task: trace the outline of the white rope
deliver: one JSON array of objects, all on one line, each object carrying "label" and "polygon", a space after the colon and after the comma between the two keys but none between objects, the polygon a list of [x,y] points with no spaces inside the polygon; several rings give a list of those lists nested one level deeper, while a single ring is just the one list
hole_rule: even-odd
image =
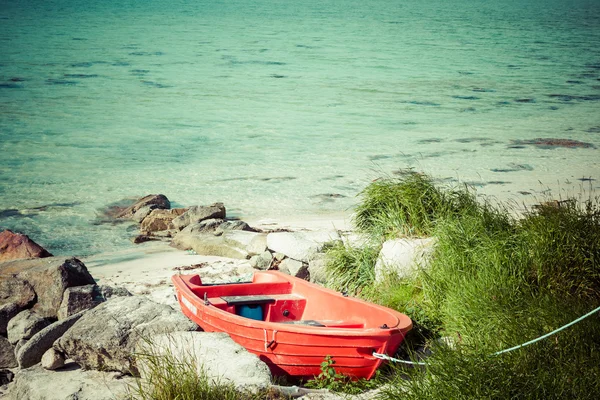
[{"label": "white rope", "polygon": [[[542,336],[522,344],[503,350],[496,352],[492,354],[494,356],[510,352],[511,351],[519,349],[542,340],[555,334],[579,322],[595,313],[600,311],[600,306],[584,315],[571,322],[556,329]],[[384,354],[373,352],[373,356],[377,358],[398,363],[413,365],[427,365],[427,363],[421,362],[415,362],[398,359],[388,356]]]}]

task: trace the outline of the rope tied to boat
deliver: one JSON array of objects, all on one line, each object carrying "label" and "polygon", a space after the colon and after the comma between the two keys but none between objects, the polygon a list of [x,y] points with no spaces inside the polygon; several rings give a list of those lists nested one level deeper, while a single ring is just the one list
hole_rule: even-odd
[{"label": "rope tied to boat", "polygon": [[[547,338],[589,317],[597,312],[600,312],[600,307],[599,307],[578,318],[548,333],[537,338],[516,346],[493,353],[490,355],[495,356],[510,352],[524,347],[530,345]],[[423,362],[416,362],[404,360],[399,359],[391,357],[385,354],[373,352],[373,356],[380,359],[390,361],[395,363],[399,363],[411,365],[418,365],[425,366],[429,364]]]},{"label": "rope tied to boat", "polygon": [[264,338],[265,352],[267,352],[275,343],[276,345],[276,335],[278,331],[277,330],[273,330],[272,335],[272,340],[268,342],[268,338],[267,329],[263,329],[264,333]]}]

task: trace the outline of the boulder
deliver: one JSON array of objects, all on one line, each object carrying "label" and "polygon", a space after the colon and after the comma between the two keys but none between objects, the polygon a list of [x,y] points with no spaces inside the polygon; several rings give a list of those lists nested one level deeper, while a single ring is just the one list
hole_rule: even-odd
[{"label": "boulder", "polygon": [[217,227],[215,231],[215,235],[220,235],[225,232],[232,231],[248,231],[255,232],[246,222],[239,220],[233,220],[231,221],[225,221]]},{"label": "boulder", "polygon": [[251,255],[257,255],[267,251],[267,234],[257,234],[251,240],[246,247],[246,251]]},{"label": "boulder", "polygon": [[31,310],[24,310],[9,321],[7,328],[7,334],[9,342],[14,345],[18,342],[23,339],[27,340],[44,328],[51,324],[47,319],[41,317]]},{"label": "boulder", "polygon": [[[197,366],[198,374],[205,373],[210,381],[215,381],[233,384],[237,389],[254,391],[267,388],[271,382],[271,376],[268,366],[255,355],[247,351],[240,345],[236,343],[225,333],[187,332],[177,332],[177,333],[153,336],[149,341],[141,343],[138,347],[138,353],[152,356],[167,357],[174,363],[181,362],[190,362]],[[148,356],[139,356],[138,360],[142,379],[148,379]]]},{"label": "boulder", "polygon": [[435,238],[413,239],[404,238],[402,239],[393,239],[386,241],[383,245],[375,265],[375,278],[377,282],[381,282],[387,274],[394,274],[401,278],[413,276],[417,272],[419,268],[424,268],[428,265],[434,250]]},{"label": "boulder", "polygon": [[7,334],[7,325],[10,320],[20,312],[32,306],[36,299],[36,295],[34,289],[28,282],[15,278],[13,273],[5,274],[1,274],[1,267],[0,269],[0,334]]},{"label": "boulder", "polygon": [[324,285],[328,282],[326,271],[327,260],[325,254],[319,254],[309,261],[308,266],[308,273],[310,278],[310,282],[319,284]]},{"label": "boulder", "polygon": [[309,277],[308,264],[290,258],[286,258],[280,263],[278,267],[279,271],[283,272],[289,275],[297,277],[303,279],[308,279]]},{"label": "boulder", "polygon": [[337,241],[341,240],[337,231],[331,230],[326,231],[308,231],[286,232],[273,232],[268,234],[267,239],[268,248],[272,251],[282,253],[288,257],[303,262],[308,262],[323,248],[324,244],[333,241]]},{"label": "boulder", "polygon": [[60,306],[62,302],[64,289],[71,287],[96,283],[89,273],[85,265],[79,260],[75,258],[67,259],[55,257],[49,258],[10,261],[0,265],[0,280],[11,280],[24,281],[31,285],[37,297],[33,310],[37,312],[43,318],[56,318]]},{"label": "boulder", "polygon": [[193,250],[200,255],[208,255],[232,258],[237,259],[248,259],[248,253],[242,248],[237,247],[227,243],[226,242],[223,236],[215,236],[209,233],[198,233],[192,234],[181,231],[173,239],[170,245],[181,250]]},{"label": "boulder", "polygon": [[176,229],[181,230],[187,226],[196,223],[209,219],[224,219],[226,216],[226,210],[223,203],[215,203],[208,206],[192,206],[184,213],[172,221],[173,227]]},{"label": "boulder", "polygon": [[116,297],[133,296],[127,289],[123,287],[104,285],[98,285],[98,289],[103,299],[106,300]]},{"label": "boulder", "polygon": [[250,265],[254,268],[261,270],[268,270],[271,265],[273,261],[273,257],[271,253],[268,251],[266,251],[258,255],[251,257],[250,261]]},{"label": "boulder", "polygon": [[32,336],[32,338],[20,347],[16,353],[16,357],[20,368],[28,368],[40,362],[44,353],[50,348],[51,348],[55,341],[59,338],[75,324],[82,316],[83,312],[73,315],[66,319],[53,323]]},{"label": "boulder", "polygon": [[152,210],[148,216],[144,218],[141,224],[140,229],[143,234],[149,234],[155,232],[168,230],[173,228],[172,223],[173,219],[181,215],[186,212],[186,209],[180,208],[176,209],[172,209],[168,210],[164,209],[158,209]]},{"label": "boulder", "polygon": [[161,209],[155,204],[150,204],[152,205],[147,205],[140,208],[135,212],[131,218],[134,222],[141,223],[152,211],[156,209]]},{"label": "boulder", "polygon": [[63,353],[57,351],[53,348],[49,348],[43,355],[41,360],[41,364],[44,369],[49,370],[55,370],[61,368],[65,365],[65,358]]},{"label": "boulder", "polygon": [[9,395],[8,400],[111,400],[128,398],[129,389],[136,386],[135,378],[120,375],[115,373],[95,371],[86,371],[79,368],[74,363],[57,371],[47,371],[41,365],[19,371],[15,376]]},{"label": "boulder", "polygon": [[250,244],[254,238],[260,234],[255,232],[240,230],[234,230],[230,231],[225,231],[222,235],[224,242],[235,247],[242,249],[245,251]]},{"label": "boulder", "polygon": [[180,232],[185,233],[200,233],[213,232],[225,221],[222,219],[217,219],[211,218],[213,219],[208,219],[195,223],[188,225]]},{"label": "boulder", "polygon": [[131,218],[135,215],[137,211],[145,207],[151,206],[155,206],[156,209],[170,209],[171,205],[167,197],[161,194],[156,195],[148,195],[138,199],[135,203],[116,214],[116,218]]},{"label": "boulder", "polygon": [[18,366],[17,359],[16,361],[14,350],[14,346],[4,337],[0,335],[0,368],[12,368]]},{"label": "boulder", "polygon": [[86,312],[54,345],[55,349],[64,353],[68,357],[84,368],[135,374],[137,370],[132,355],[135,346],[138,341],[149,337],[154,334],[181,331],[192,331],[197,329],[197,325],[193,323],[180,312],[166,305],[156,303],[144,297],[133,296],[116,298],[101,304],[93,309]]},{"label": "boulder", "polygon": [[27,235],[13,232],[9,230],[6,230],[0,233],[0,262],[11,260],[19,259],[38,258],[51,257],[52,255],[42,247],[29,238]]},{"label": "boulder", "polygon": [[[1,370],[0,371],[0,385],[6,385],[12,381],[14,377],[14,373],[11,371],[7,369],[3,369]],[[2,397],[2,392],[0,392],[0,397]]]},{"label": "boulder", "polygon": [[61,320],[66,318],[81,311],[93,308],[105,300],[98,286],[94,284],[86,285],[67,288],[63,294],[63,299],[57,314],[58,319]]}]

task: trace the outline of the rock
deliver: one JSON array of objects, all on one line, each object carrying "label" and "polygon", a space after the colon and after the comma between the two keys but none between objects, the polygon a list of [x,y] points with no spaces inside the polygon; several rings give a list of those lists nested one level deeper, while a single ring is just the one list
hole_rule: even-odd
[{"label": "rock", "polygon": [[274,259],[279,262],[284,260],[286,257],[286,255],[282,253],[276,252],[274,252],[273,255]]},{"label": "rock", "polygon": [[234,221],[225,221],[217,227],[215,231],[215,235],[220,235],[225,232],[232,231],[254,231],[247,223],[243,221],[236,220]]},{"label": "rock", "polygon": [[114,287],[106,285],[99,285],[98,288],[100,294],[104,300],[108,300],[115,297],[133,296],[126,288],[122,287]]},{"label": "rock", "polygon": [[310,282],[319,284],[324,285],[327,283],[327,277],[326,270],[327,260],[325,254],[317,254],[314,258],[309,261],[308,266],[308,271],[310,279]]},{"label": "rock", "polygon": [[333,241],[339,241],[340,237],[337,231],[301,231],[296,232],[273,232],[268,234],[267,239],[267,244],[269,249],[274,252],[279,252],[284,254],[288,257],[299,261],[308,262],[314,257],[316,253],[322,249],[325,243]]},{"label": "rock", "polygon": [[208,219],[199,222],[191,224],[185,227],[181,232],[184,233],[200,233],[213,232],[225,221],[222,219]]},{"label": "rock", "polygon": [[144,219],[141,224],[140,229],[143,234],[148,234],[159,231],[163,231],[168,230],[173,228],[172,221],[177,217],[185,213],[187,209],[179,208],[170,210],[162,209],[158,209],[152,210],[150,214]]},{"label": "rock", "polygon": [[273,261],[273,257],[271,253],[268,251],[266,251],[258,255],[251,257],[250,261],[250,265],[254,268],[261,270],[268,270],[271,265]]},{"label": "rock", "polygon": [[225,243],[244,250],[245,251],[254,238],[261,234],[253,232],[240,230],[234,230],[232,231],[227,231],[222,234],[223,239]]},{"label": "rock", "polygon": [[65,365],[65,358],[63,353],[59,352],[52,348],[49,348],[43,355],[41,361],[42,367],[47,370],[55,370],[61,368]]},{"label": "rock", "polygon": [[0,368],[12,368],[18,366],[17,360],[16,360],[13,346],[7,339],[0,335]]},{"label": "rock", "polygon": [[59,320],[64,319],[83,310],[91,309],[106,300],[105,299],[100,291],[100,288],[96,285],[85,285],[83,286],[71,287],[64,290],[63,299],[58,311],[57,316]]},{"label": "rock", "polygon": [[375,278],[377,282],[381,282],[387,274],[394,274],[401,278],[412,276],[420,268],[426,267],[434,250],[435,238],[415,239],[404,239],[394,239],[386,241],[383,245],[375,265]]},{"label": "rock", "polygon": [[38,258],[50,257],[53,255],[29,238],[28,236],[18,233],[14,233],[9,230],[5,230],[0,233],[0,262],[19,259]]},{"label": "rock", "polygon": [[7,369],[4,369],[0,370],[0,385],[5,385],[13,381],[14,376],[13,372]]},{"label": "rock", "polygon": [[41,365],[19,371],[15,376],[8,399],[13,400],[111,400],[128,398],[129,388],[136,386],[135,378],[120,375],[115,373],[95,371],[85,371],[72,364],[57,371],[47,371]]},{"label": "rock", "polygon": [[14,345],[22,339],[30,339],[35,334],[44,328],[51,324],[49,321],[41,317],[31,310],[24,310],[9,321],[7,328],[8,339],[10,343]]},{"label": "rock", "polygon": [[267,250],[267,234],[256,234],[252,239],[246,247],[246,251],[251,255],[257,255],[262,253]]},{"label": "rock", "polygon": [[123,373],[137,373],[132,354],[138,340],[148,338],[153,334],[180,331],[191,331],[197,329],[197,325],[193,323],[180,312],[166,305],[158,304],[144,297],[133,296],[115,298],[102,304],[87,312],[53,346],[81,366],[87,369],[96,369],[106,371],[119,371]]},{"label": "rock", "polygon": [[223,203],[215,203],[208,206],[192,206],[183,214],[172,221],[173,227],[180,230],[191,224],[197,223],[209,219],[224,219],[226,216],[226,210]]},{"label": "rock", "polygon": [[20,368],[28,368],[40,362],[43,355],[53,344],[58,339],[78,321],[82,317],[84,312],[76,314],[68,318],[54,323],[48,326],[37,333],[26,343],[20,347],[16,354],[17,361]]},{"label": "rock", "polygon": [[138,244],[150,241],[154,241],[161,240],[160,238],[154,236],[144,235],[138,235],[132,238],[132,242],[135,244]]},{"label": "rock", "polygon": [[[142,342],[138,349],[138,353],[170,357],[173,362],[181,362],[186,361],[196,363],[199,375],[203,371],[211,381],[219,381],[223,383],[230,383],[240,390],[249,390],[254,391],[267,388],[271,382],[271,375],[267,365],[254,355],[235,342],[225,333],[187,332],[177,332],[177,333],[153,336],[149,342]],[[142,379],[147,379],[148,368],[144,358],[138,358]]]},{"label": "rock", "polygon": [[305,279],[309,278],[308,266],[307,264],[290,258],[286,258],[280,263],[278,267],[280,271],[292,276],[299,277],[297,278]]},{"label": "rock", "polygon": [[152,205],[147,205],[140,208],[135,212],[131,218],[134,221],[140,223],[155,209],[161,209],[155,204],[150,204]]},{"label": "rock", "polygon": [[64,289],[71,287],[96,283],[89,273],[85,265],[79,260],[75,258],[67,259],[56,257],[50,258],[10,261],[0,265],[0,281],[8,279],[29,282],[38,298],[32,309],[43,318],[56,318],[60,306],[62,302]]},{"label": "rock", "polygon": [[190,234],[183,231],[175,236],[170,245],[182,250],[193,250],[200,255],[209,255],[239,259],[248,259],[248,254],[244,249],[233,246],[225,242],[223,236],[215,236],[209,233],[202,233]]},{"label": "rock", "polygon": [[171,205],[167,197],[161,194],[156,195],[148,195],[143,197],[138,200],[133,204],[117,214],[115,218],[130,218],[134,216],[138,210],[148,206],[155,206],[155,209],[170,209]]},{"label": "rock", "polygon": [[21,347],[25,345],[25,344],[29,341],[25,339],[21,339],[15,344],[14,349],[14,354],[17,355]]},{"label": "rock", "polygon": [[10,319],[11,319],[23,310],[31,307],[34,303],[36,299],[36,295],[34,289],[28,282],[15,278],[13,273],[1,274],[1,267],[0,270],[0,334],[7,334],[7,325]]}]

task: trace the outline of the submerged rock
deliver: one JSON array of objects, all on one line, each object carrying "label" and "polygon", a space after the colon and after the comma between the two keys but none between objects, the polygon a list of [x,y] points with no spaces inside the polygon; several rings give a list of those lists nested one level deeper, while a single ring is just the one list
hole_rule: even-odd
[{"label": "submerged rock", "polygon": [[143,197],[139,199],[132,205],[116,213],[115,218],[131,218],[135,215],[137,211],[144,207],[149,206],[153,206],[157,209],[170,209],[171,205],[167,197],[161,194],[156,195],[152,194]]}]

